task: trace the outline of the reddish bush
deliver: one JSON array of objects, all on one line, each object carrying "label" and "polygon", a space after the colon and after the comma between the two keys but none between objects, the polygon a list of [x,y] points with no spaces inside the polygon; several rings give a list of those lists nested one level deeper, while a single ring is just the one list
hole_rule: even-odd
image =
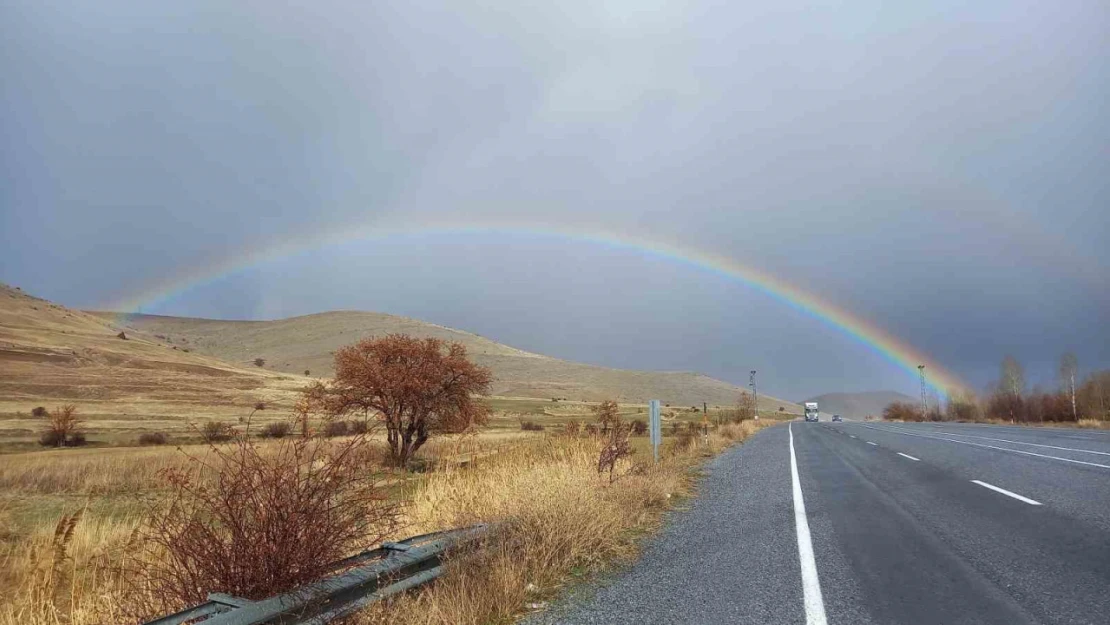
[{"label": "reddish bush", "polygon": [[166,478],[172,492],[167,503],[152,510],[135,541],[137,548],[126,567],[136,569],[128,576],[150,601],[146,612],[165,612],[203,601],[208,592],[220,592],[255,600],[319,579],[330,563],[368,545],[377,543],[397,529],[397,509],[369,477],[362,460],[366,439],[360,436],[338,444],[317,438],[285,438],[262,453],[247,436],[237,436],[234,446],[209,448],[214,460],[205,460],[215,475],[182,470],[167,471]]}]

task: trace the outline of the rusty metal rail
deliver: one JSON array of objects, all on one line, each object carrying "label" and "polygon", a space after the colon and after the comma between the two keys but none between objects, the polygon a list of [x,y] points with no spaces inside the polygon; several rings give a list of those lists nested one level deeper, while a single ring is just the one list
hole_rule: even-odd
[{"label": "rusty metal rail", "polygon": [[470,527],[412,537],[402,541],[384,543],[379,547],[336,562],[328,569],[334,572],[328,577],[281,595],[254,601],[217,593],[208,594],[208,602],[148,622],[143,625],[190,625],[197,622],[206,625],[324,625],[385,598],[429,582],[442,574],[441,559],[447,550],[483,536],[488,529],[484,524]]}]

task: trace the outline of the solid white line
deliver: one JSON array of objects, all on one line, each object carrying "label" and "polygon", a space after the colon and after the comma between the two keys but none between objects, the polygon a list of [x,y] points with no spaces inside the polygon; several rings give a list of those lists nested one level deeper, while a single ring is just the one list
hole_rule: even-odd
[{"label": "solid white line", "polygon": [[1027,498],[1012,492],[993,485],[979,480],[970,480],[974,483],[1000,493],[1016,499],[1031,505],[1042,506],[1040,502]]},{"label": "solid white line", "polygon": [[899,455],[911,460],[915,461],[919,461],[921,460],[917,458],[907,454],[900,452],[895,452]]},{"label": "solid white line", "polygon": [[986,440],[1031,446],[1083,453],[1110,456],[1110,452],[1106,452],[1078,449],[1051,445],[1041,444],[988,437],[940,431],[938,429],[937,433],[949,436],[953,436]]},{"label": "solid white line", "polygon": [[917,434],[894,428],[880,428],[869,426],[864,426],[875,430],[927,438],[949,442],[985,448],[1038,457],[1057,460],[1070,463],[1096,467],[1110,469],[1110,465],[1101,464],[1053,456],[983,444],[964,441],[923,434]]},{"label": "solid white line", "polygon": [[810,532],[798,472],[791,425],[788,425],[793,501],[803,591],[804,605],[807,625],[827,625],[827,620],[814,555]]},{"label": "solid white line", "polygon": [[877,445],[876,443],[869,441],[867,441],[867,444],[872,445]]}]

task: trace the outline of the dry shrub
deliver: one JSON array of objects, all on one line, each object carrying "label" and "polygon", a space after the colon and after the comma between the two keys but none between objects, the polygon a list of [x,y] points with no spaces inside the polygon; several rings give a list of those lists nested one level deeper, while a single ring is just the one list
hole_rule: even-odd
[{"label": "dry shrub", "polygon": [[189,470],[171,469],[164,474],[171,491],[167,502],[152,509],[132,541],[134,555],[126,562],[124,577],[132,583],[130,595],[136,598],[136,616],[167,612],[202,601],[208,592],[222,592],[255,600],[291,589],[324,575],[328,564],[358,549],[376,543],[397,529],[396,506],[384,496],[361,463],[366,440],[359,436],[340,443],[314,438],[291,438],[267,445],[265,453],[247,436],[238,436],[230,447],[211,446],[206,457]]},{"label": "dry shrub", "polygon": [[644,420],[640,419],[636,419],[631,422],[631,430],[632,434],[639,436],[646,435],[648,428],[648,424]]},{"label": "dry shrub", "polygon": [[339,420],[335,420],[326,422],[324,428],[324,436],[331,437],[345,436],[348,434],[349,428],[347,421]]},{"label": "dry shrub", "polygon": [[217,420],[205,422],[200,431],[202,438],[209,443],[222,442],[230,440],[234,432],[233,428],[228,424]]},{"label": "dry shrub", "polygon": [[916,404],[908,402],[893,402],[884,408],[883,413],[883,419],[889,421],[904,421],[917,422],[925,420],[922,414],[920,408]]},{"label": "dry shrub", "polygon": [[278,439],[283,438],[291,432],[291,424],[287,422],[280,421],[276,422],[272,422],[265,425],[260,432],[260,437]]},{"label": "dry shrub", "polygon": [[615,468],[618,462],[632,454],[628,439],[629,435],[629,429],[618,425],[610,433],[607,441],[600,451],[598,459],[597,470],[599,474],[608,473],[610,484],[613,480]]},{"label": "dry shrub", "polygon": [[144,432],[137,438],[140,445],[148,446],[151,445],[165,445],[168,441],[168,436],[162,432]]},{"label": "dry shrub", "polygon": [[598,425],[602,434],[607,435],[610,429],[618,428],[620,423],[619,414],[619,406],[616,401],[610,400],[604,400],[594,407],[594,411]]},{"label": "dry shrub", "polygon": [[576,421],[568,421],[564,426],[564,433],[569,436],[578,436],[581,432],[581,426],[580,422]]},{"label": "dry shrub", "polygon": [[46,417],[49,414],[46,408],[42,406],[39,406],[32,409],[31,414],[33,417],[40,418]]},{"label": "dry shrub", "polygon": [[542,431],[546,428],[543,425],[531,420],[522,420],[520,423],[520,427],[522,431]]}]

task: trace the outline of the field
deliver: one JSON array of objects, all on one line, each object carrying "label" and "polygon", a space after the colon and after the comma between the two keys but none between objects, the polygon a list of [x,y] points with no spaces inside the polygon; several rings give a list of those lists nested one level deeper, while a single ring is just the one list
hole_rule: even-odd
[{"label": "field", "polygon": [[[389,467],[380,432],[372,435],[358,471],[377,482],[378,494],[402,509],[402,536],[478,520],[499,521],[513,552],[483,550],[478,564],[459,562],[433,591],[404,601],[401,609],[362,615],[372,621],[427,623],[500,623],[521,612],[526,598],[548,596],[570,575],[597,570],[633,553],[636,538],[656,526],[663,511],[689,493],[700,461],[775,420],[796,415],[796,405],[761,396],[759,423],[722,424],[739,388],[696,374],[610,370],[531,354],[448,328],[368,313],[321,315],[260,324],[164,318],[130,320],[72,310],[0,285],[0,589],[0,625],[63,623],[75,625],[124,622],[121,610],[130,604],[120,566],[139,527],[172,493],[166,472],[186,469],[211,480],[219,474],[218,454],[202,440],[203,427],[215,421],[249,434],[262,455],[276,457],[291,439],[263,440],[252,435],[272,423],[289,421],[300,390],[328,368],[284,359],[295,354],[321,356],[334,346],[383,329],[464,340],[478,361],[493,367],[500,393],[485,399],[492,411],[489,423],[473,434],[434,437],[418,454],[408,472]],[[567,424],[585,425],[594,422],[595,399],[612,396],[621,402],[619,417],[624,423],[647,419],[646,397],[664,399],[664,462],[652,465],[646,436],[631,437],[632,456],[618,461],[612,482],[597,470],[603,439],[595,434],[567,435]],[[47,450],[38,444],[51,412],[66,404],[76,406],[86,440],[83,446]],[[168,444],[141,447],[140,436],[164,433]],[[709,424],[709,436],[693,435],[688,424]],[[348,439],[340,435],[321,444],[336,445]],[[696,407],[714,400],[707,416]],[[261,349],[266,363],[250,361]],[[319,434],[324,424],[313,421],[310,429]],[[304,345],[288,346],[299,335]],[[483,581],[468,573],[483,570]]]},{"label": "field", "polygon": [[[530,548],[550,549],[549,540],[563,546],[557,557],[510,567],[508,553],[484,554],[498,562],[496,569],[541,584],[547,594],[570,572],[596,569],[634,552],[634,539],[657,524],[660,514],[692,488],[693,470],[702,458],[774,421],[714,427],[707,443],[700,436],[672,435],[675,426],[665,426],[666,461],[653,467],[646,437],[632,437],[634,455],[617,469],[624,477],[610,485],[596,471],[600,437],[556,435],[569,416],[586,421],[590,406],[579,403],[554,411],[540,402],[496,398],[493,424],[476,435],[435,438],[419,453],[425,473],[397,472],[381,464],[368,466],[392,498],[405,503],[404,535],[482,520],[512,520],[512,527],[530,537]],[[0,470],[0,586],[15,590],[0,600],[0,624],[112,622],[124,600],[116,566],[144,512],[167,492],[163,472],[211,456],[204,444],[175,447],[78,448],[7,454]],[[492,613],[506,617],[519,611],[523,604],[522,589],[502,577],[474,588],[472,577],[455,574],[403,610],[369,614],[364,618],[397,622],[487,622]],[[516,420],[526,415],[546,430],[524,433]],[[671,423],[694,421],[692,412],[671,415]],[[63,520],[77,512],[80,518],[67,533]],[[623,414],[639,415],[639,407],[625,407]],[[536,497],[546,502],[537,508]]]}]

